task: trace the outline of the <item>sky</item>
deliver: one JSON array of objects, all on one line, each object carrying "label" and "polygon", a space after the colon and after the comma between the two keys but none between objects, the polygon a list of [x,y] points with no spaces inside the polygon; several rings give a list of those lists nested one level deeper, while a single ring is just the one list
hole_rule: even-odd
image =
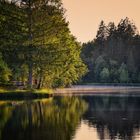
[{"label": "sky", "polygon": [[120,20],[125,18],[126,17],[130,18],[135,24],[139,30],[140,32],[140,0],[62,0],[64,8],[66,9],[65,18],[66,16],[67,21],[69,21],[69,27],[71,31],[72,34],[76,37],[78,41],[82,42],[86,42],[94,39],[96,35],[97,31],[98,28],[101,21],[102,20],[104,20],[106,24],[107,24],[112,21],[117,25]]}]

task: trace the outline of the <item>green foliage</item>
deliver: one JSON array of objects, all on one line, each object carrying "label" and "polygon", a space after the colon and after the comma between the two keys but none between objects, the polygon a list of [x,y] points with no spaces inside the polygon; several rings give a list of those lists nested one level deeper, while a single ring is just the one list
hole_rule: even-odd
[{"label": "green foliage", "polygon": [[32,0],[24,1],[16,1],[12,0],[10,1],[0,1],[0,37],[1,35],[0,42],[1,43],[0,48],[2,52],[4,60],[8,65],[11,69],[13,73],[12,78],[14,80],[23,81],[24,83],[28,83],[30,87],[40,88],[43,87],[49,87],[68,86],[76,82],[84,75],[87,70],[85,65],[82,61],[80,57],[81,49],[81,45],[76,41],[75,37],[71,34],[69,30],[68,25],[64,17],[64,10],[62,6],[61,0],[48,0],[47,2],[42,0],[30,1]]},{"label": "green foliage", "polygon": [[108,69],[109,68],[103,68],[103,69],[100,74],[101,81],[104,82],[109,82],[110,73]]},{"label": "green foliage", "polygon": [[[112,22],[111,22],[106,26],[103,20],[101,22],[98,29],[96,38],[90,42],[86,43],[83,44],[82,55],[81,53],[82,58],[87,65],[89,69],[89,71],[83,79],[84,82],[102,82],[101,77],[100,79],[101,74],[100,74],[104,67],[106,67],[109,71],[109,81],[113,83],[124,82],[137,83],[138,81],[138,74],[140,70],[139,56],[140,54],[140,36],[136,27],[134,23],[127,18],[121,20],[117,26]],[[123,68],[121,72],[120,69],[123,62],[125,64],[127,68]],[[89,54],[91,55],[88,55],[88,51],[90,51]]]},{"label": "green foliage", "polygon": [[0,54],[0,83],[3,82],[8,82],[11,75],[11,71],[8,67],[6,63],[3,61],[1,53]]},{"label": "green foliage", "polygon": [[98,81],[100,78],[100,74],[103,68],[105,67],[106,63],[103,57],[104,56],[100,56],[96,59],[95,64],[94,72],[96,77],[95,77]]},{"label": "green foliage", "polygon": [[119,70],[120,77],[119,80],[120,78],[120,83],[127,83],[129,81],[128,72],[128,71],[126,66],[123,62]]}]

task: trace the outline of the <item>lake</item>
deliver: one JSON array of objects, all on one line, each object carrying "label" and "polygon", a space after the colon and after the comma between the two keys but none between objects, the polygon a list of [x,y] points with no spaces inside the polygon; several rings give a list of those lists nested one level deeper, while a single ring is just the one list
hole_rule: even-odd
[{"label": "lake", "polygon": [[93,94],[82,94],[72,95],[73,94],[63,96],[57,95],[52,98],[39,100],[15,101],[0,101],[0,140],[120,140],[140,140],[140,95],[136,93],[135,97],[130,94],[120,94],[116,95],[110,94],[103,95]]}]

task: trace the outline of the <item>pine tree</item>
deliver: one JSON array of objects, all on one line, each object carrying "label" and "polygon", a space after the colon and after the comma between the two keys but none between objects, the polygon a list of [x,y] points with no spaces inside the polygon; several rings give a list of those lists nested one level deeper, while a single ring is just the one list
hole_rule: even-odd
[{"label": "pine tree", "polygon": [[[69,30],[68,25],[64,17],[64,10],[62,4],[60,0],[50,0],[46,1],[42,0],[35,0],[37,1],[32,0],[14,1],[14,0],[9,2],[5,1],[0,3],[3,8],[2,13],[0,13],[4,18],[0,20],[2,23],[0,26],[2,30],[0,35],[4,34],[5,36],[3,37],[5,40],[1,39],[0,41],[3,41],[1,47],[2,53],[4,54],[4,58],[10,67],[12,68],[13,72],[17,72],[19,79],[23,79],[22,77],[23,71],[20,69],[26,66],[25,71],[26,75],[28,69],[28,78],[23,77],[28,80],[28,84],[31,89],[34,83],[32,82],[35,80],[36,87],[48,86],[59,85],[54,83],[57,83],[57,78],[59,81],[63,81],[63,85],[69,85],[78,80],[85,72],[86,68],[82,61],[80,57],[81,46],[71,34]],[[12,14],[10,15],[6,14],[7,5],[9,7],[8,9]],[[14,28],[8,28],[15,24]],[[9,42],[6,42],[7,37]],[[8,32],[10,32],[10,39]],[[9,25],[9,21],[12,23]],[[3,29],[3,25],[5,25]],[[7,50],[4,49],[7,48]]]}]

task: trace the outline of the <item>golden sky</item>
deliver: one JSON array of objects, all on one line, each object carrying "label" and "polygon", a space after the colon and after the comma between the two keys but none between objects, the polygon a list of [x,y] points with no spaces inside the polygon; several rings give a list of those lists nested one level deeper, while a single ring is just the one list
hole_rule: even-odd
[{"label": "golden sky", "polygon": [[106,24],[111,21],[113,21],[117,24],[122,18],[128,17],[132,20],[133,20],[140,32],[140,0],[62,0],[64,7],[67,10],[65,14],[66,18],[70,23],[69,26],[71,31],[73,35],[77,37],[78,41],[82,42],[86,42],[95,38],[98,27],[101,20],[104,20]]}]

